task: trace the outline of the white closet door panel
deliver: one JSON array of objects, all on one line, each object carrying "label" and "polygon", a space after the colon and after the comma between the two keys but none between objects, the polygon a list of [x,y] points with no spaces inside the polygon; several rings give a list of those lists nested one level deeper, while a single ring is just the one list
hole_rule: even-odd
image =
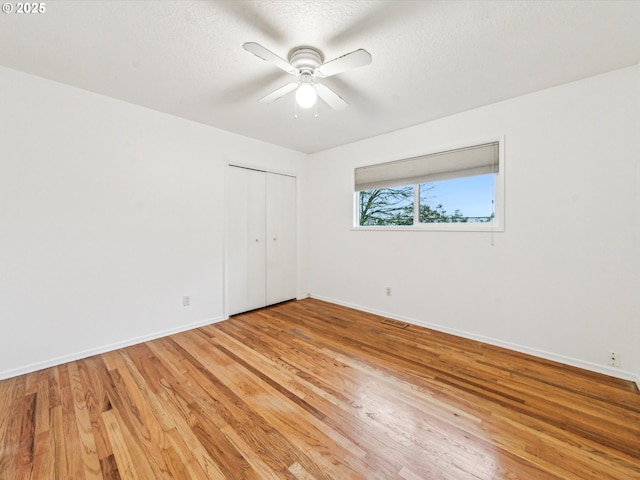
[{"label": "white closet door panel", "polygon": [[266,223],[265,196],[265,172],[247,171],[251,173],[247,182],[249,188],[248,197],[249,201],[248,230],[249,239],[247,277],[247,310],[263,307],[266,303],[265,283],[266,279],[266,249],[265,245]]},{"label": "white closet door panel", "polygon": [[266,264],[265,229],[265,173],[236,167],[229,167],[227,174],[227,261],[228,311],[230,315],[265,306],[266,302],[265,272]]},{"label": "white closet door panel", "polygon": [[267,240],[266,259],[266,295],[267,305],[296,298],[296,256],[296,178],[288,176],[266,173],[266,216]]}]

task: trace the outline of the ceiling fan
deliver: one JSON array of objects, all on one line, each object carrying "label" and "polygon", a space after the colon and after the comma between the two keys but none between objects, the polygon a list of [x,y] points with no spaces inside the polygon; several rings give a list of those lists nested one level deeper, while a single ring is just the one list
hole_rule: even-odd
[{"label": "ceiling fan", "polygon": [[280,57],[258,43],[248,42],[242,45],[245,50],[283,70],[297,77],[295,81],[281,87],[258,100],[259,103],[268,104],[295,90],[296,104],[303,108],[309,108],[316,104],[318,96],[335,110],[341,110],[347,107],[347,102],[326,85],[317,81],[352,69],[370,64],[372,60],[371,56],[365,49],[359,49],[325,63],[323,55],[318,49],[306,46],[293,49],[288,56],[288,61]]}]

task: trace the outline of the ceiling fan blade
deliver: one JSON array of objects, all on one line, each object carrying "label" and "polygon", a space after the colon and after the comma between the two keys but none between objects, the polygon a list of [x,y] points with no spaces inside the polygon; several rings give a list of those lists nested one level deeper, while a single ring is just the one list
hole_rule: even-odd
[{"label": "ceiling fan blade", "polygon": [[259,44],[254,42],[248,42],[243,44],[243,48],[247,51],[285,71],[292,74],[298,74],[298,69],[285,60]]},{"label": "ceiling fan blade", "polygon": [[316,91],[319,97],[332,107],[336,111],[344,110],[348,106],[347,102],[331,89],[324,84],[316,83]]},{"label": "ceiling fan blade", "polygon": [[297,88],[298,83],[293,82],[279,88],[273,92],[261,98],[258,103],[266,104],[271,103],[289,93]]},{"label": "ceiling fan blade", "polygon": [[314,71],[315,75],[321,78],[325,78],[345,71],[353,69],[370,64],[373,61],[371,56],[365,49],[359,49],[357,50],[346,54],[317,67]]}]

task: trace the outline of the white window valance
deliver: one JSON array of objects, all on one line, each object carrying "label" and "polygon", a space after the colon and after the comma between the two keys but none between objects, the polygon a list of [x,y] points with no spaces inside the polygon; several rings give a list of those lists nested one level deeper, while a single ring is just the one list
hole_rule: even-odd
[{"label": "white window valance", "polygon": [[364,167],[355,168],[355,191],[360,191],[432,182],[439,180],[494,173],[498,174],[499,164],[499,142],[494,142],[485,144],[436,153]]}]

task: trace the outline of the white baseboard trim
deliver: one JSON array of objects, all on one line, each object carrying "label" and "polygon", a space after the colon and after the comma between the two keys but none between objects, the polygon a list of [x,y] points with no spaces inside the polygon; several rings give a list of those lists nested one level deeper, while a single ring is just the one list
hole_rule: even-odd
[{"label": "white baseboard trim", "polygon": [[9,370],[0,371],[0,380],[6,379],[29,373],[81,359],[142,343],[148,341],[179,333],[215,323],[228,319],[228,317],[221,316],[196,322],[179,327],[158,332],[91,349],[67,355]]},{"label": "white baseboard trim", "polygon": [[354,304],[310,293],[309,297],[373,314],[397,320],[430,329],[496,346],[548,360],[621,379],[635,381],[640,390],[640,375],[614,367],[611,367],[577,359],[501,340],[443,326],[406,317]]}]

